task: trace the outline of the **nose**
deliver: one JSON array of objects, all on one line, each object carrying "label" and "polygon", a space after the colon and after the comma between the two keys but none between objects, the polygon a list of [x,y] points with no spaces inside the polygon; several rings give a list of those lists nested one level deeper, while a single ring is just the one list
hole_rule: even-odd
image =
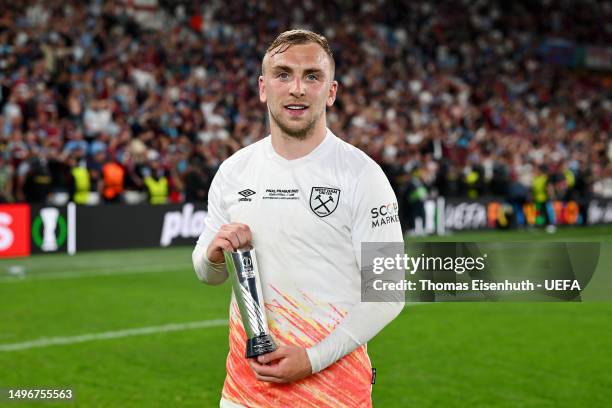
[{"label": "nose", "polygon": [[304,88],[299,77],[296,77],[292,84],[290,91],[290,94],[295,97],[299,97],[304,96],[305,92],[304,93]]}]

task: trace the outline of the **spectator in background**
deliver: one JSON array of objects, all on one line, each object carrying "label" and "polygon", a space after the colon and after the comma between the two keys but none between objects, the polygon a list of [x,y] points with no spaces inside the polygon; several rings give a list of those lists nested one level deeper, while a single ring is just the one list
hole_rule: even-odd
[{"label": "spectator in background", "polygon": [[5,159],[3,154],[0,154],[0,203],[9,203],[13,201],[13,197],[12,193],[13,189],[13,175],[14,171],[12,165]]},{"label": "spectator in background", "polygon": [[152,150],[148,153],[149,159],[149,167],[144,172],[144,176],[143,180],[146,187],[150,204],[164,204],[168,202],[169,192],[169,182],[165,172],[159,161],[159,154]]},{"label": "spectator in background", "polygon": [[64,146],[63,153],[69,155],[73,153],[73,152],[78,151],[83,152],[80,154],[84,154],[89,151],[89,146],[87,142],[84,138],[83,132],[79,128],[72,130],[67,131],[67,141]]},{"label": "spectator in background", "polygon": [[[155,149],[168,172],[171,201],[186,199],[188,160],[197,155],[207,158],[199,172],[213,172],[227,156],[261,137],[265,111],[258,103],[254,79],[259,73],[258,56],[275,32],[308,22],[314,30],[325,31],[336,53],[343,93],[329,114],[335,134],[367,152],[386,170],[397,193],[404,190],[415,160],[422,164],[424,174],[431,173],[432,164],[438,177],[422,179],[431,196],[466,197],[469,191],[508,199],[520,189],[530,189],[537,163],[564,164],[576,179],[574,194],[612,197],[612,107],[609,81],[583,68],[575,70],[547,54],[551,37],[578,46],[612,44],[612,37],[606,25],[612,18],[612,10],[606,2],[590,2],[579,10],[570,2],[503,2],[495,0],[461,3],[449,1],[380,1],[375,7],[366,2],[347,8],[343,2],[329,0],[316,9],[305,3],[289,0],[293,12],[279,18],[273,9],[256,2],[210,0],[203,9],[195,1],[159,2],[159,12],[153,19],[160,24],[147,26],[147,21],[136,22],[127,11],[130,2],[65,0],[60,2],[23,1],[6,3],[0,18],[0,147],[13,167],[14,199],[25,200],[20,165],[30,150],[50,163],[53,193],[66,191],[65,177],[56,177],[73,149],[79,146],[87,152],[89,163],[101,147],[110,159],[118,152],[125,167],[125,190],[147,191],[138,170],[148,165],[130,146],[136,140],[142,150]],[[475,169],[480,177],[475,188],[465,188],[472,181]],[[521,186],[511,192],[506,181],[512,179]],[[61,153],[52,152],[50,145],[58,147]],[[470,166],[467,179],[462,170]]]},{"label": "spectator in background", "polygon": [[208,195],[208,190],[212,180],[209,173],[205,172],[206,165],[204,164],[202,159],[198,157],[194,157],[189,161],[189,165],[184,174],[185,196],[185,201],[187,202],[198,203],[205,202]]},{"label": "spectator in background", "polygon": [[100,198],[102,198],[103,188],[103,168],[108,161],[107,157],[106,149],[96,149],[90,148],[90,154],[87,160],[87,169],[88,169],[91,182],[91,191],[100,195]]},{"label": "spectator in background", "polygon": [[47,154],[49,159],[49,169],[52,181],[52,192],[56,194],[71,197],[74,191],[74,182],[71,165],[69,161],[70,155],[60,150],[61,146],[53,145],[48,146]]},{"label": "spectator in background", "polygon": [[428,192],[422,177],[422,172],[417,165],[411,172],[411,174],[403,199],[407,215],[407,224],[404,228],[412,230],[418,235],[424,230],[425,216],[425,209],[424,204],[428,194]]},{"label": "spectator in background", "polygon": [[102,195],[105,202],[110,203],[115,203],[122,202],[124,189],[125,175],[125,171],[115,158],[115,159],[104,164],[102,168],[102,180],[103,184],[102,189]]},{"label": "spectator in background", "polygon": [[91,102],[91,103],[84,113],[83,120],[86,134],[90,137],[95,137],[101,133],[116,132],[116,125],[112,120],[111,102],[104,100],[96,100]]},{"label": "spectator in background", "polygon": [[47,202],[50,191],[51,193],[52,180],[47,160],[45,157],[39,157],[32,154],[28,160],[20,164],[18,183],[18,194],[22,197],[22,201],[26,201],[30,203],[43,203]]},{"label": "spectator in background", "polygon": [[91,179],[87,165],[82,156],[77,153],[69,158],[69,163],[71,166],[71,172],[73,179],[72,200],[77,204],[82,204],[80,205],[88,204],[91,190]]},{"label": "spectator in background", "polygon": [[532,183],[532,198],[540,215],[539,216],[543,218],[544,223],[552,230],[555,224],[554,212],[551,206],[550,201],[554,194],[554,186],[552,183],[548,173],[548,169],[546,165],[543,164],[536,167],[536,171]]}]

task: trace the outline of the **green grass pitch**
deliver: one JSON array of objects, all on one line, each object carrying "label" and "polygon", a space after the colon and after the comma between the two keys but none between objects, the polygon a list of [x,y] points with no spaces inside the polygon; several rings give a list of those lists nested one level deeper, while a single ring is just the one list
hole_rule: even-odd
[{"label": "green grass pitch", "polygon": [[[230,286],[210,287],[198,282],[191,268],[190,248],[82,253],[75,256],[49,255],[0,261],[0,388],[73,388],[76,397],[72,403],[37,404],[43,406],[124,407],[217,406],[225,373],[228,327],[222,323],[227,317]],[[441,303],[408,305],[400,316],[368,345],[371,360],[378,373],[372,396],[376,407],[593,407],[612,406],[612,302],[593,303]],[[461,233],[441,238],[428,237],[421,240],[492,241],[516,241],[539,240],[612,242],[612,227],[561,229],[551,236],[541,231]],[[603,269],[612,274],[612,254],[602,254]],[[10,404],[6,406],[32,406],[32,403]]]}]

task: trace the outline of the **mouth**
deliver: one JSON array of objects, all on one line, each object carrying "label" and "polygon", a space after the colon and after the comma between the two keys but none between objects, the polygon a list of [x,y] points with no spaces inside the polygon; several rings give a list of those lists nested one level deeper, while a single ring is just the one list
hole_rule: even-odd
[{"label": "mouth", "polygon": [[310,108],[306,105],[302,104],[289,104],[284,106],[285,110],[289,112],[290,115],[295,116],[299,116],[305,113],[308,108]]}]

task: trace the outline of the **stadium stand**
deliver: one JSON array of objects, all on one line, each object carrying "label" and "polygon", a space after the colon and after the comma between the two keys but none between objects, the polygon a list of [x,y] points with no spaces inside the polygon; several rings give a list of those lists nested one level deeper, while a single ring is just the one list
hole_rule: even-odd
[{"label": "stadium stand", "polygon": [[403,203],[435,196],[475,198],[493,196],[519,201],[555,198],[585,200],[593,196],[612,197],[612,53],[611,2],[585,1],[580,8],[568,1],[379,1],[369,2],[331,1],[207,1],[205,5],[184,1],[96,1],[54,0],[5,3],[0,21],[0,202],[64,203],[71,199],[77,203],[206,201],[208,185],[220,163],[232,153],[266,135],[266,112],[257,95],[257,78],[266,44],[285,28],[306,27],[326,34],[334,50],[340,87],[337,103],[329,112],[329,127],[339,136],[367,152],[383,167]]}]

